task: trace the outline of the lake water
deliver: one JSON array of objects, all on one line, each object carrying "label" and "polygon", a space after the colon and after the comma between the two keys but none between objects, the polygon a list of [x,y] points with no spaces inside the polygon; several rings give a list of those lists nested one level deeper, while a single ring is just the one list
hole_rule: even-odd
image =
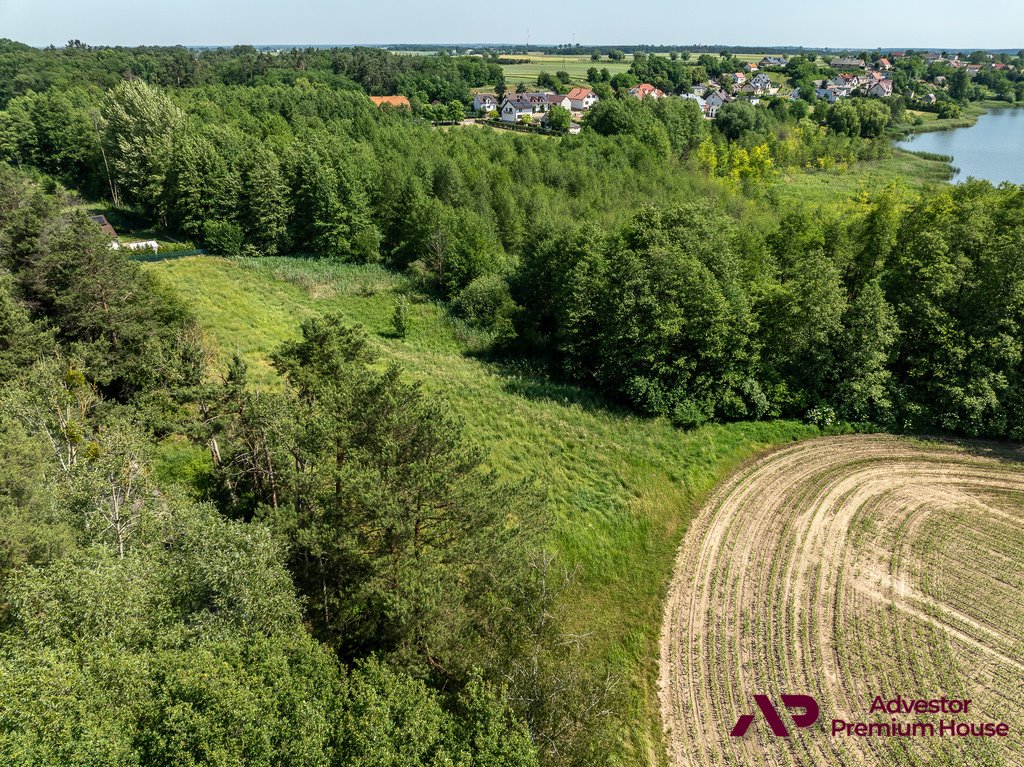
[{"label": "lake water", "polygon": [[971,176],[997,183],[1008,181],[1018,184],[1024,184],[1024,108],[1004,108],[991,111],[980,117],[973,127],[917,134],[897,143],[899,147],[913,151],[921,151],[953,156],[952,164],[960,170],[952,181],[960,182]]}]

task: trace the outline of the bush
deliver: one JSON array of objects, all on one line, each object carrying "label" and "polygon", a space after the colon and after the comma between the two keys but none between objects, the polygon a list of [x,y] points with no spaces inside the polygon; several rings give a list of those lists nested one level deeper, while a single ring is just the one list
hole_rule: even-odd
[{"label": "bush", "polygon": [[242,230],[238,225],[230,222],[216,221],[207,221],[204,225],[204,238],[208,248],[214,255],[231,256],[236,256],[240,254],[243,240]]},{"label": "bush", "polygon": [[402,294],[396,302],[392,318],[394,334],[399,338],[405,338],[409,331],[410,327],[409,304],[408,299]]},{"label": "bush", "polygon": [[517,306],[511,296],[506,280],[497,274],[486,274],[476,278],[458,293],[452,304],[454,312],[472,325],[492,331],[501,340],[510,340],[514,338],[513,319]]}]

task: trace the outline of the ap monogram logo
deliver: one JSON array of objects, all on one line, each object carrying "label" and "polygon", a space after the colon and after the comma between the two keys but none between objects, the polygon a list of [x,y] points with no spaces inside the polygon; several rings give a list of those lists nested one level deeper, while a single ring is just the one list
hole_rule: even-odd
[{"label": "ap monogram logo", "polygon": [[[802,713],[791,715],[794,724],[799,728],[810,727],[817,722],[819,715],[819,706],[813,697],[805,695],[782,694],[781,699],[786,709],[803,709]],[[754,697],[757,705],[775,736],[788,737],[790,733],[778,711],[767,696],[757,693]],[[745,714],[740,716],[730,733],[731,737],[741,737],[745,735],[754,718],[754,714]]]}]

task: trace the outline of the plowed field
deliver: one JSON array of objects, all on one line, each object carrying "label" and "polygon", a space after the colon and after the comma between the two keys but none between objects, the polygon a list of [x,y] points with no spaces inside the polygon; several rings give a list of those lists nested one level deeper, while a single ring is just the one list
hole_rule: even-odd
[{"label": "plowed field", "polygon": [[[959,446],[872,435],[813,440],[779,450],[746,466],[720,487],[686,534],[670,590],[662,636],[660,693],[670,760],[673,765],[1024,765],[1024,468],[1022,451],[990,446]],[[854,737],[831,734],[831,720],[890,723],[897,722],[988,721],[1009,723],[1008,737]],[[868,714],[874,696],[971,699],[968,715]],[[779,699],[782,693],[813,695],[821,709],[817,725],[797,729]],[[754,701],[755,693],[771,697],[791,731],[789,738],[774,737]],[[756,714],[744,738],[728,735],[741,714]]]}]

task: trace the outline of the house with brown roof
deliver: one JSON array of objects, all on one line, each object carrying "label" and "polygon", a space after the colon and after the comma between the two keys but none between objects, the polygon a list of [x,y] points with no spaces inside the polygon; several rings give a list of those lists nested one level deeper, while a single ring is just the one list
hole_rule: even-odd
[{"label": "house with brown roof", "polygon": [[572,111],[587,111],[600,99],[591,88],[580,87],[575,87],[568,92],[567,96],[570,101]]},{"label": "house with brown roof", "polygon": [[102,232],[112,238],[117,238],[117,233],[113,226],[109,222],[104,215],[99,215],[95,215],[89,216],[90,220],[98,224]]},{"label": "house with brown roof", "polygon": [[378,107],[385,107],[411,109],[411,105],[408,98],[402,95],[396,95],[394,96],[370,96],[370,100]]},{"label": "house with brown roof", "polygon": [[546,106],[545,111],[549,111],[552,106],[559,106],[567,110],[571,111],[571,101],[566,94],[552,94],[546,94]]}]

